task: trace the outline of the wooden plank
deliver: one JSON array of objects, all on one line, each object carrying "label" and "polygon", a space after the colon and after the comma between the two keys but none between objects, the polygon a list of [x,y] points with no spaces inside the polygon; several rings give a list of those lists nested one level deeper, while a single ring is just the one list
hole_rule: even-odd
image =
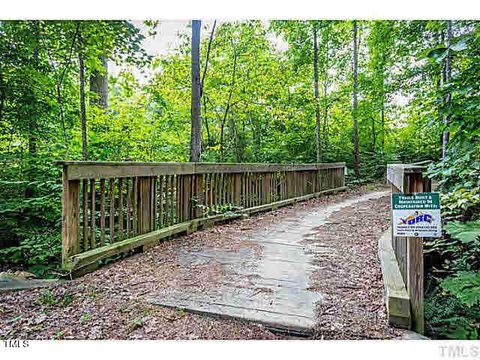
[{"label": "wooden plank", "polygon": [[194,204],[193,214],[194,212],[193,218],[199,218],[203,216],[203,214],[201,206],[204,202],[203,195],[203,175],[199,174],[197,174],[194,179],[195,183],[194,194],[196,201]]},{"label": "wooden plank", "polygon": [[139,194],[137,206],[138,222],[138,233],[142,234],[146,233],[150,231],[151,213],[151,208],[150,210],[151,202],[151,177],[142,177],[138,179],[138,188]]},{"label": "wooden plank", "polygon": [[[407,237],[407,270],[408,274],[407,279],[407,288],[410,299],[412,319],[412,329],[421,334],[424,334],[424,267],[423,244],[423,239],[419,237]],[[423,192],[423,180],[422,173],[416,173],[408,176],[409,192]]]},{"label": "wooden plank", "polygon": [[170,182],[170,176],[168,175],[166,176],[165,177],[165,219],[164,224],[168,226],[169,222],[169,200]]},{"label": "wooden plank", "polygon": [[100,239],[100,246],[104,246],[105,244],[106,232],[106,217],[105,196],[105,179],[101,179],[100,182],[100,232],[101,230]]},{"label": "wooden plank", "polygon": [[393,229],[389,228],[378,241],[378,252],[381,264],[382,275],[384,286],[384,292],[388,321],[391,325],[402,328],[410,328],[411,317],[410,310],[410,299],[405,286],[404,280],[400,271],[392,245],[391,238]]},{"label": "wooden plank", "polygon": [[67,175],[69,180],[82,179],[118,178],[135,177],[146,177],[162,175],[220,173],[266,172],[279,171],[302,171],[320,169],[345,167],[345,163],[305,164],[238,164],[204,163],[146,163],[124,162],[74,162],[70,161],[64,162],[60,161],[55,164],[61,164],[69,168]]},{"label": "wooden plank", "polygon": [[170,203],[171,214],[170,219],[170,224],[174,224],[175,223],[175,219],[176,213],[175,214],[176,209],[175,206],[176,190],[177,192],[176,185],[176,181],[177,175],[172,175],[171,178],[171,185],[170,198],[171,196]]},{"label": "wooden plank", "polygon": [[154,226],[156,218],[156,209],[155,211],[156,206],[155,187],[155,177],[150,177],[150,183],[149,198],[150,202],[149,207],[150,212],[149,215],[149,231],[151,231],[155,230]]},{"label": "wooden plank", "polygon": [[159,184],[158,198],[159,218],[159,227],[162,228],[164,224],[164,218],[163,220],[164,212],[164,207],[163,203],[164,199],[164,176],[160,176],[158,180]]},{"label": "wooden plank", "polygon": [[234,177],[234,183],[233,198],[232,202],[237,206],[239,206],[241,203],[241,174],[235,174]]},{"label": "wooden plank", "polygon": [[89,180],[85,179],[82,182],[82,204],[82,218],[83,250],[84,251],[88,250],[89,246],[88,239],[88,221],[89,223],[88,216],[88,181]]},{"label": "wooden plank", "polygon": [[131,220],[132,214],[132,191],[133,179],[129,179],[131,180],[127,182],[127,195],[126,216],[126,233],[128,239],[132,234]]},{"label": "wooden plank", "polygon": [[90,234],[91,232],[90,239],[90,244],[91,248],[95,248],[96,246],[96,194],[95,179],[91,179],[90,182]]},{"label": "wooden plank", "polygon": [[138,236],[138,177],[134,177],[133,179],[132,177],[132,185],[133,189],[132,194],[132,210],[133,214],[132,225],[133,234]]},{"label": "wooden plank", "polygon": [[[407,237],[392,237],[392,244],[399,268],[402,278],[405,283],[407,282]],[[392,193],[401,192],[396,186],[392,184],[391,186],[392,190],[391,189]]]},{"label": "wooden plank", "polygon": [[148,244],[155,243],[162,239],[181,233],[186,232],[191,223],[188,222],[175,225],[159,230],[136,236],[132,238],[116,242],[112,244],[97,248],[71,257],[69,263],[63,269],[73,271],[84,267],[94,262],[135,249],[136,248],[144,246]]},{"label": "wooden plank", "polygon": [[62,235],[63,239],[62,244],[62,262],[66,262],[69,257],[76,254],[79,250],[79,241],[78,236],[80,212],[79,214],[80,192],[80,182],[77,180],[71,181],[67,180],[67,169],[64,169],[62,174],[63,180],[63,193],[62,216]]},{"label": "wooden plank", "polygon": [[109,218],[109,227],[110,243],[113,243],[115,240],[115,230],[114,226],[115,218],[115,212],[114,183],[114,179],[110,179],[109,182],[109,203],[110,207]]},{"label": "wooden plank", "polygon": [[118,192],[119,196],[118,205],[118,230],[119,240],[123,240],[124,238],[124,233],[123,231],[124,227],[123,206],[123,179],[121,178],[119,179],[118,180]]}]

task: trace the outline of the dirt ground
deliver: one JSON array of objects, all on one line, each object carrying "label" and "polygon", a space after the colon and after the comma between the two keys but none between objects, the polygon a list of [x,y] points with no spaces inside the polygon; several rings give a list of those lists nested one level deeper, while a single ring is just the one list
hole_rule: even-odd
[{"label": "dirt ground", "polygon": [[315,338],[334,339],[382,339],[402,336],[399,331],[388,326],[384,301],[382,276],[377,249],[377,241],[389,226],[390,206],[390,199],[387,195],[379,199],[365,201],[339,211],[334,214],[329,224],[317,228],[315,241],[332,250],[327,257],[323,254],[315,259],[319,268],[311,278],[312,289],[320,289],[326,296],[321,302],[317,303],[317,311],[318,323],[315,330]]},{"label": "dirt ground", "polygon": [[[0,293],[0,338],[49,339],[286,339],[272,333],[260,325],[231,320],[213,318],[150,305],[145,300],[148,294],[167,288],[199,291],[216,285],[226,275],[221,265],[215,262],[197,265],[187,268],[181,266],[178,258],[179,250],[186,251],[197,247],[212,246],[234,250],[248,245],[242,238],[252,229],[279,221],[299,207],[305,209],[339,201],[362,194],[373,189],[365,187],[334,195],[326,196],[243,220],[239,220],[165,242],[150,250],[108,265],[79,279],[60,284],[48,289],[39,289]],[[312,289],[321,288],[327,299],[317,306],[319,319],[315,337],[328,339],[389,338],[399,335],[386,325],[385,312],[382,297],[382,282],[376,246],[378,237],[388,226],[388,197],[361,203],[335,213],[333,223],[318,228],[318,241],[334,249],[330,257],[318,259],[321,269],[311,280]]]}]

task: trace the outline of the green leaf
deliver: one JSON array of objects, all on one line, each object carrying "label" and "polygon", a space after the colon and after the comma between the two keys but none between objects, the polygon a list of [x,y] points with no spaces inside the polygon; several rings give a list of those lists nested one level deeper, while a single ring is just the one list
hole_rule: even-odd
[{"label": "green leaf", "polygon": [[456,221],[450,222],[444,226],[445,231],[451,236],[456,239],[461,241],[464,243],[470,243],[476,240],[480,235],[480,221],[476,220],[478,221],[474,221],[464,222]]},{"label": "green leaf", "polygon": [[443,289],[449,292],[460,300],[461,302],[470,307],[477,304],[480,304],[480,271],[465,271],[457,273],[457,276],[447,278],[440,283]]}]

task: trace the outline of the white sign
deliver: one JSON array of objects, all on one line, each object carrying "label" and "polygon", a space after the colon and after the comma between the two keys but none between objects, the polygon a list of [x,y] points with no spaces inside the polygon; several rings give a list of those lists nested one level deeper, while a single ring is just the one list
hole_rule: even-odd
[{"label": "white sign", "polygon": [[441,224],[441,219],[439,193],[416,193],[407,195],[400,193],[392,193],[392,210],[393,236],[422,237],[441,237],[442,233]]}]

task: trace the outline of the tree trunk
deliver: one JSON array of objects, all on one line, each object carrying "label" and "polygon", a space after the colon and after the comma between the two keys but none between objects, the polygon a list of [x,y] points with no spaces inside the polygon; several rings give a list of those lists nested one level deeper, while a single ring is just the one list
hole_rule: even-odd
[{"label": "tree trunk", "polygon": [[90,91],[96,95],[90,99],[90,104],[96,105],[102,109],[108,109],[108,67],[107,58],[101,55],[99,58],[103,68],[101,71],[95,70],[92,73],[90,79]]},{"label": "tree trunk", "polygon": [[357,37],[357,23],[355,19],[353,22],[353,78],[353,128],[354,132],[353,136],[354,146],[354,172],[356,177],[359,177],[359,160],[358,129],[357,110],[358,106],[357,103],[358,81],[358,60]]},{"label": "tree trunk", "polygon": [[376,146],[376,135],[375,122],[375,118],[376,117],[372,116],[372,137],[371,152],[372,156],[375,156]]},{"label": "tree trunk", "polygon": [[382,100],[381,109],[381,118],[382,136],[381,141],[382,149],[382,153],[384,153],[385,149],[384,150],[385,144],[385,101],[383,91],[382,93],[382,97],[381,102]]},{"label": "tree trunk", "polygon": [[[447,149],[449,138],[449,132],[447,128],[445,128],[442,138],[442,159],[446,159],[445,158],[447,154]],[[449,84],[451,77],[451,55],[447,55],[445,62],[445,84]],[[452,20],[447,20],[447,47],[451,46],[451,40],[453,36]],[[447,111],[447,115],[445,115],[443,122],[445,127],[447,127],[450,121],[450,115]],[[449,91],[446,96],[445,101],[445,105],[448,107],[451,101],[451,92]]]},{"label": "tree trunk", "polygon": [[225,125],[230,111],[231,101],[235,84],[236,71],[237,65],[237,59],[238,55],[236,51],[235,47],[232,40],[232,46],[234,54],[233,64],[232,77],[230,86],[229,95],[223,118],[221,122],[220,145],[220,155],[223,162],[224,156],[224,148],[225,140],[224,142],[225,129]]},{"label": "tree trunk", "polygon": [[80,110],[82,133],[82,160],[86,161],[88,159],[87,148],[88,143],[87,124],[86,115],[85,92],[85,69],[82,51],[81,46],[81,38],[79,33],[79,50],[78,54],[79,64],[79,80],[80,84],[79,88],[80,96]]},{"label": "tree trunk", "polygon": [[200,54],[200,42],[201,20],[192,20],[192,28],[191,71],[191,131],[190,154],[190,162],[197,162],[200,160],[201,150],[201,114],[200,101],[201,93],[200,70],[200,64],[199,60]]},{"label": "tree trunk", "polygon": [[324,145],[322,151],[325,154],[328,150],[328,105],[329,107],[328,98],[328,85],[329,55],[329,29],[327,28],[325,45],[325,55],[324,78],[323,85],[324,107],[324,113],[323,136],[323,141]]},{"label": "tree trunk", "polygon": [[321,145],[320,128],[321,124],[319,102],[319,85],[318,62],[318,53],[317,32],[317,28],[315,24],[313,26],[313,55],[314,77],[314,99],[315,105],[316,127],[316,159],[317,163],[321,163]]},{"label": "tree trunk", "polygon": [[204,70],[202,75],[201,82],[200,97],[204,96],[203,95],[204,89],[204,83],[208,67],[209,62],[209,58],[211,49],[211,45],[213,40],[216,24],[216,20],[214,20],[214,21],[210,35],[208,44],[207,49],[205,64]]},{"label": "tree trunk", "polygon": [[[32,113],[30,118],[28,121],[29,132],[28,133],[28,141],[29,167],[27,174],[28,184],[25,190],[25,198],[28,199],[34,197],[34,189],[31,184],[34,180],[34,166],[32,162],[35,158],[37,154],[36,118],[37,114],[35,109],[36,97],[32,90],[31,94],[34,106],[32,108]],[[39,32],[38,21],[34,19],[33,24],[35,35],[35,46],[33,52],[33,65],[35,68],[38,63],[39,51]]]}]

